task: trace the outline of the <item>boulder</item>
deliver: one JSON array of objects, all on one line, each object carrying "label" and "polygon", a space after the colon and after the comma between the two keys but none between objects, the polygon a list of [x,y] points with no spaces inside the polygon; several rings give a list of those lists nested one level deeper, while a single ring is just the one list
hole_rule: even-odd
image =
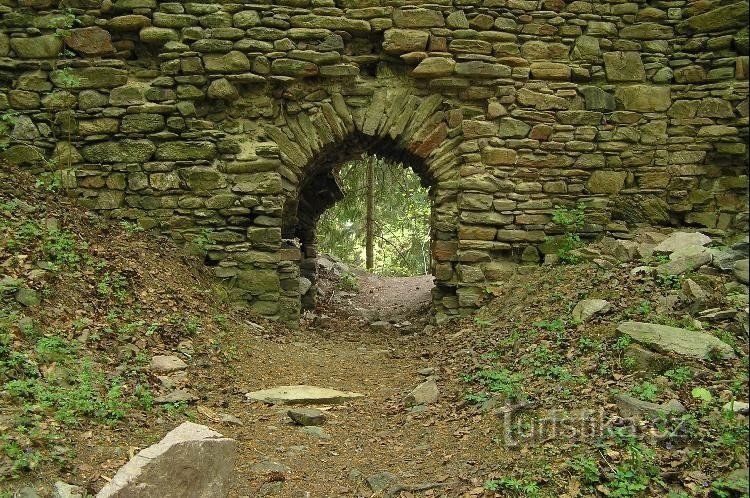
[{"label": "boulder", "polygon": [[177,357],[172,355],[158,355],[153,357],[150,363],[150,369],[155,372],[160,373],[168,373],[185,369],[187,365],[184,361]]},{"label": "boulder", "polygon": [[685,407],[677,400],[672,400],[663,404],[659,404],[640,400],[631,396],[624,394],[619,394],[615,396],[615,401],[622,417],[634,417],[639,418],[646,417],[656,419],[669,414],[679,414],[686,411]]},{"label": "boulder", "polygon": [[734,356],[733,349],[715,336],[701,332],[663,325],[641,322],[629,321],[622,323],[617,327],[617,331],[629,337],[640,344],[660,352],[673,353],[696,359],[703,359],[713,354],[717,354],[723,358],[730,358]]},{"label": "boulder", "polygon": [[296,408],[288,410],[287,414],[296,424],[304,426],[322,426],[326,419],[326,415],[323,411],[311,408]]},{"label": "boulder", "polygon": [[110,33],[100,27],[93,26],[89,27],[76,29],[71,30],[69,35],[64,38],[65,45],[74,51],[84,56],[92,57],[97,56],[110,55],[115,53],[115,49],[112,43]]},{"label": "boulder", "polygon": [[60,481],[55,481],[53,488],[52,498],[84,498],[87,494],[83,488]]},{"label": "boulder", "polygon": [[189,422],[185,422],[167,434],[160,442],[141,451],[119,470],[109,483],[97,494],[95,498],[151,498],[157,496],[161,498],[182,498],[186,496],[201,497],[226,497],[229,491],[236,455],[237,445],[235,440],[227,438],[205,426]]},{"label": "boulder", "polygon": [[608,301],[600,299],[587,299],[579,302],[572,311],[572,316],[575,321],[584,322],[594,315],[606,313],[610,308],[610,304]]},{"label": "boulder", "polygon": [[708,293],[702,289],[698,283],[691,279],[685,279],[682,286],[682,292],[686,299],[691,302],[696,303],[702,303],[708,298]]},{"label": "boulder", "polygon": [[657,267],[657,273],[664,275],[680,275],[697,270],[700,267],[710,263],[712,259],[711,252],[704,250],[693,254],[671,259],[667,262],[662,264]]},{"label": "boulder", "polygon": [[365,395],[354,392],[341,391],[333,389],[307,385],[290,385],[246,393],[246,399],[260,401],[270,404],[335,404],[362,397]]},{"label": "boulder", "polygon": [[744,259],[736,262],[732,268],[735,278],[744,284],[748,284],[750,279],[749,276],[749,264],[750,260]]},{"label": "boulder", "polygon": [[746,402],[736,401],[731,401],[724,404],[721,411],[727,411],[747,415],[750,408],[750,404]]},{"label": "boulder", "polygon": [[435,403],[439,398],[439,391],[435,379],[429,379],[419,385],[407,395],[405,402],[406,406],[410,406],[425,405]]},{"label": "boulder", "polygon": [[711,241],[710,237],[698,232],[674,232],[654,247],[654,254],[669,254],[678,250],[683,249],[688,246],[704,246]]}]

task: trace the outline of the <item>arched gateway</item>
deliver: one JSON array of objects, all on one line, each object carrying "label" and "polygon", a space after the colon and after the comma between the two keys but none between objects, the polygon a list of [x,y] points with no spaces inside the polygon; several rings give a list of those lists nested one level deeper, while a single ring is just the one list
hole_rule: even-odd
[{"label": "arched gateway", "polygon": [[336,166],[366,150],[397,160],[414,169],[431,191],[434,302],[441,317],[470,311],[480,303],[487,286],[507,275],[507,259],[534,261],[555,248],[546,238],[559,232],[550,219],[555,205],[585,205],[587,233],[626,233],[632,223],[689,224],[720,232],[747,229],[748,85],[747,2],[651,2],[532,0],[437,0],[433,3],[380,0],[289,0],[190,2],[137,0],[8,0],[0,3],[0,121],[6,126],[2,157],[13,166],[53,172],[87,206],[170,233],[177,241],[199,242],[218,278],[227,281],[235,298],[247,300],[256,311],[295,323],[300,311],[299,278],[314,254],[316,220],[341,194],[335,175]]}]

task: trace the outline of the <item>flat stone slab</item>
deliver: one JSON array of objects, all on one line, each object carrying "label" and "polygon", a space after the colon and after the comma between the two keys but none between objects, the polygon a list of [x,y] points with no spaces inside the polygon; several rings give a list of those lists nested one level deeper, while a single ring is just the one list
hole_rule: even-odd
[{"label": "flat stone slab", "polygon": [[656,245],[653,250],[655,254],[668,254],[680,250],[685,250],[686,247],[691,246],[704,246],[711,241],[710,237],[698,232],[674,232],[665,239]]},{"label": "flat stone slab", "polygon": [[628,321],[620,324],[617,328],[618,332],[627,335],[640,344],[661,352],[668,352],[698,359],[704,359],[713,351],[717,352],[722,358],[730,358],[735,356],[731,347],[716,337],[712,335],[697,331],[662,325],[642,322]]},{"label": "flat stone slab", "polygon": [[333,404],[342,403],[352,399],[363,397],[365,395],[358,393],[341,391],[333,389],[307,385],[292,385],[290,386],[280,386],[268,389],[246,393],[246,397],[250,400],[261,401],[270,404]]}]

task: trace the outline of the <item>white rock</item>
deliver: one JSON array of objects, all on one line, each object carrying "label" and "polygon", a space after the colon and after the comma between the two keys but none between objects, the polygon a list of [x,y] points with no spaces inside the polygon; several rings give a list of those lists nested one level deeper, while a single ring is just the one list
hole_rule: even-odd
[{"label": "white rock", "polygon": [[236,440],[227,438],[205,426],[189,422],[185,422],[167,434],[160,442],[141,451],[119,470],[110,482],[97,494],[96,498],[221,498],[228,496],[237,450]]},{"label": "white rock", "polygon": [[750,280],[749,270],[749,266],[750,260],[746,259],[736,261],[733,267],[733,272],[736,279],[745,284],[748,284]]},{"label": "white rock", "polygon": [[683,249],[689,246],[703,246],[707,244],[711,241],[710,237],[698,232],[674,232],[654,247],[654,254],[669,254],[678,250]]},{"label": "white rock", "polygon": [[308,279],[304,277],[300,277],[299,280],[299,292],[301,296],[303,296],[308,292],[312,285],[312,282]]},{"label": "white rock", "polygon": [[251,400],[260,401],[271,404],[323,404],[340,403],[365,396],[361,393],[340,391],[333,389],[307,385],[293,385],[291,386],[280,386],[273,388],[247,393],[246,397]]},{"label": "white rock", "polygon": [[71,485],[61,481],[56,481],[54,484],[52,498],[83,498],[85,493],[83,489],[79,486]]},{"label": "white rock", "polygon": [[572,316],[575,321],[583,322],[594,315],[606,313],[610,308],[610,304],[608,301],[600,299],[587,299],[579,302],[574,308],[572,312]]},{"label": "white rock", "polygon": [[750,405],[746,402],[736,401],[731,401],[723,405],[722,410],[725,411],[730,411],[747,415],[750,409]]},{"label": "white rock", "polygon": [[435,403],[439,398],[439,391],[435,379],[429,379],[416,387],[412,392],[408,394],[405,400],[405,404],[408,406],[425,405]]},{"label": "white rock", "polygon": [[155,372],[160,373],[168,373],[185,369],[187,365],[184,361],[177,357],[172,355],[157,355],[152,358],[150,364],[150,369]]}]

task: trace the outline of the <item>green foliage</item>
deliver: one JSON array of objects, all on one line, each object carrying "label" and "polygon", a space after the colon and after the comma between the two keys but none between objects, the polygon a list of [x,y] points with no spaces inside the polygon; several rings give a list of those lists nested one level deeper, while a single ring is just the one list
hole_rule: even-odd
[{"label": "green foliage", "polygon": [[685,385],[688,381],[692,379],[694,375],[694,371],[689,367],[677,367],[677,368],[668,370],[664,374],[667,378],[671,380],[675,387],[679,389]]},{"label": "green foliage", "polygon": [[536,483],[530,482],[508,477],[501,477],[503,478],[487,480],[484,484],[484,489],[491,491],[499,491],[503,492],[503,496],[522,497],[535,498],[541,496],[539,488]]},{"label": "green foliage", "polygon": [[597,460],[583,455],[579,455],[568,460],[567,465],[573,472],[579,476],[584,484],[595,484],[600,482],[600,474]]},{"label": "green foliage", "polygon": [[0,136],[6,136],[10,134],[15,125],[20,114],[17,111],[11,110],[0,113]]},{"label": "green foliage", "polygon": [[642,400],[651,402],[656,401],[659,390],[658,386],[649,381],[645,381],[641,383],[635,384],[631,387],[630,392],[632,395]]},{"label": "green foliage", "polygon": [[83,83],[83,78],[80,77],[73,73],[72,69],[69,67],[65,67],[65,68],[58,70],[56,77],[58,82],[61,87],[66,88],[75,88]]},{"label": "green foliage", "polygon": [[126,233],[130,233],[143,232],[144,230],[142,226],[138,222],[120,221],[120,225]]},{"label": "green foliage", "polygon": [[355,273],[349,272],[344,272],[341,276],[339,280],[339,285],[340,289],[348,291],[359,291],[360,287],[359,279]]},{"label": "green foliage", "polygon": [[[478,383],[491,393],[499,393],[503,395],[509,400],[516,400],[524,398],[523,385],[524,378],[523,374],[511,372],[505,369],[500,370],[484,369],[472,375],[468,375],[464,377],[464,381]],[[472,398],[466,397],[471,401],[482,401],[487,398],[480,395],[468,395]]]},{"label": "green foliage", "polygon": [[343,165],[339,173],[346,196],[324,213],[318,223],[318,242],[321,251],[332,255],[354,266],[364,266],[365,249],[366,189],[366,166],[369,160],[375,162],[374,273],[384,275],[413,275],[430,273],[430,221],[431,205],[428,191],[421,186],[419,177],[409,169],[400,164],[388,162],[376,156],[365,155],[361,158]]},{"label": "green foliage", "polygon": [[692,397],[705,403],[709,403],[712,401],[713,397],[709,390],[705,388],[700,387],[696,387],[691,390]]},{"label": "green foliage", "polygon": [[571,252],[583,245],[580,234],[585,224],[585,210],[583,204],[579,204],[574,208],[568,208],[564,206],[555,206],[552,217],[552,221],[563,230],[563,235],[561,240],[557,244],[557,255],[563,263],[570,264],[575,264],[578,258]]}]

